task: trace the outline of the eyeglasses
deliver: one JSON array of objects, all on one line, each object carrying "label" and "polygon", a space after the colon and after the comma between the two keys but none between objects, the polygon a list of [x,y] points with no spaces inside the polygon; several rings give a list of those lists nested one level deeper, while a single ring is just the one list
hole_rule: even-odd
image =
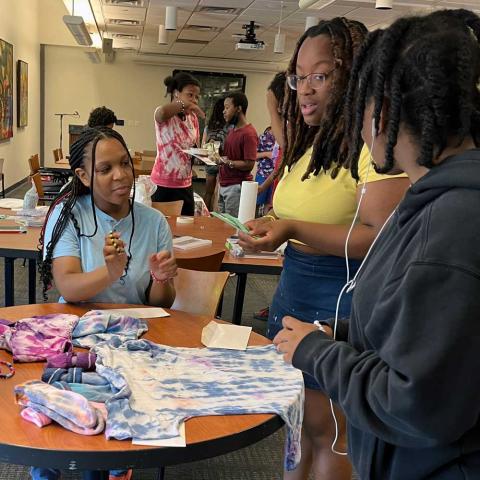
[{"label": "eyeglasses", "polygon": [[310,87],[315,90],[321,89],[329,75],[336,69],[334,68],[328,72],[324,73],[312,73],[304,76],[294,75],[296,74],[287,75],[286,77],[289,88],[293,90],[297,90],[300,84],[305,80]]}]

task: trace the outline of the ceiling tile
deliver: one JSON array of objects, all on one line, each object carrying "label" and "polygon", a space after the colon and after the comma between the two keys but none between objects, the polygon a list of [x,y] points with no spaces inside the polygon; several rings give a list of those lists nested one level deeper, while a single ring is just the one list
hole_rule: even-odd
[{"label": "ceiling tile", "polygon": [[200,31],[184,29],[179,34],[178,38],[182,39],[193,40],[203,40],[210,41],[218,35],[218,32],[214,31]]},{"label": "ceiling tile", "polygon": [[252,0],[200,0],[199,5],[203,6],[224,7],[246,8],[253,3]]},{"label": "ceiling tile", "polygon": [[109,18],[117,19],[134,20],[144,21],[146,14],[146,8],[136,7],[125,7],[115,6],[103,5],[102,10],[103,10],[103,14],[106,19]]},{"label": "ceiling tile", "polygon": [[225,27],[237,17],[234,15],[225,15],[213,14],[193,13],[187,22],[188,24],[201,25],[208,25],[218,27]]},{"label": "ceiling tile", "polygon": [[181,43],[174,43],[170,49],[168,53],[170,54],[183,55],[194,55],[202,49],[204,45],[195,44]]}]

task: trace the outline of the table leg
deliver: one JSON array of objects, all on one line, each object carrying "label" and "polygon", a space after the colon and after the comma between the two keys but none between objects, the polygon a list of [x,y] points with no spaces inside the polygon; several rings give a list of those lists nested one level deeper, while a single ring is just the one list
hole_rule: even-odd
[{"label": "table leg", "polygon": [[239,325],[241,324],[243,307],[245,292],[247,277],[247,273],[237,273],[237,281],[235,298],[233,312],[233,316],[232,320],[234,324]]},{"label": "table leg", "polygon": [[29,304],[33,304],[37,303],[36,300],[36,259],[29,259],[28,274],[28,286]]},{"label": "table leg", "polygon": [[224,294],[222,293],[220,297],[218,307],[217,306],[216,318],[221,318],[222,313],[223,305]]},{"label": "table leg", "polygon": [[82,476],[83,480],[108,480],[109,476],[109,471],[83,471]]},{"label": "table leg", "polygon": [[14,305],[14,263],[15,259],[13,258],[5,257],[4,281],[5,283],[5,305],[6,307]]},{"label": "table leg", "polygon": [[165,467],[159,467],[157,471],[156,479],[154,480],[164,480],[165,478]]}]

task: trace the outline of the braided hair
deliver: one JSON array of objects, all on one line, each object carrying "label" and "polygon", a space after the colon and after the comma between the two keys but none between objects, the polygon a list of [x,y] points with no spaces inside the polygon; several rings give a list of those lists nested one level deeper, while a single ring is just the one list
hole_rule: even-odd
[{"label": "braided hair", "polygon": [[336,177],[340,168],[346,165],[348,153],[348,145],[344,142],[345,124],[344,112],[345,94],[348,84],[350,71],[354,56],[359,49],[367,33],[366,27],[360,22],[351,20],[341,17],[337,17],[330,20],[321,20],[319,24],[308,29],[298,41],[287,71],[287,75],[296,73],[297,60],[299,51],[305,39],[325,35],[330,38],[336,69],[332,72],[333,84],[320,126],[310,126],[306,124],[303,118],[295,90],[287,89],[285,96],[283,107],[286,120],[284,124],[284,154],[282,163],[277,176],[281,176],[286,168],[290,169],[304,154],[313,145],[313,152],[308,166],[301,180],[309,178],[310,174],[318,175],[321,170],[328,171],[334,166],[331,172],[332,179]]},{"label": "braided hair", "polygon": [[[70,147],[70,153],[69,164],[74,176],[52,203],[48,211],[45,223],[41,231],[39,243],[39,250],[44,252],[44,257],[39,266],[40,277],[43,285],[43,298],[47,300],[46,292],[52,285],[52,258],[54,249],[71,219],[79,237],[93,238],[97,233],[98,227],[93,192],[96,151],[96,146],[100,140],[112,138],[117,140],[121,143],[128,155],[133,174],[134,170],[133,163],[126,144],[122,136],[117,132],[107,127],[87,128],[82,131],[78,139]],[[76,218],[73,213],[73,209],[79,198],[84,195],[89,195],[91,203],[95,228],[92,233],[81,232]],[[62,203],[60,214],[53,228],[51,240],[45,246],[45,229],[49,218],[54,209]],[[91,156],[91,164],[90,187],[86,187],[75,172],[76,168],[85,168],[85,161]],[[135,228],[133,199],[130,203],[129,212],[132,218],[132,228],[128,245],[127,263],[123,277],[127,274],[131,257],[131,246]]]},{"label": "braided hair", "polygon": [[222,97],[217,99],[213,107],[212,112],[208,121],[208,131],[220,130],[224,127],[226,123],[223,115],[224,105],[224,98]]},{"label": "braided hair", "polygon": [[384,167],[374,167],[380,173],[387,173],[394,168],[394,151],[401,122],[417,142],[420,150],[418,164],[431,169],[446,147],[449,139],[454,138],[461,144],[467,136],[471,136],[478,147],[480,143],[480,93],[478,87],[480,76],[480,17],[467,10],[440,10],[426,16],[416,16],[399,19],[386,30],[372,32],[359,53],[352,71],[347,98],[346,111],[350,145],[349,160],[353,173],[358,171],[358,155],[361,148],[361,133],[366,105],[373,100],[373,118],[377,132],[383,108],[387,118],[385,130],[386,142]]}]

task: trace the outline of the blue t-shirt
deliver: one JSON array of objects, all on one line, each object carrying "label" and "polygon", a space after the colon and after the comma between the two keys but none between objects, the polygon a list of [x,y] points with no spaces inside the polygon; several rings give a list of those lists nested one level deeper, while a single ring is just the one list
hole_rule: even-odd
[{"label": "blue t-shirt", "polygon": [[[145,293],[150,281],[148,259],[151,254],[164,250],[172,251],[172,237],[169,225],[161,212],[136,202],[134,206],[135,228],[131,247],[129,244],[132,227],[132,218],[130,214],[118,221],[95,207],[98,229],[94,237],[79,236],[71,218],[54,249],[52,258],[71,256],[80,258],[83,272],[89,272],[105,265],[103,250],[106,235],[113,230],[119,232],[121,238],[125,243],[125,250],[132,255],[129,265],[127,275],[113,283],[112,285],[87,301],[92,302],[146,304],[146,298]],[[73,209],[73,213],[81,233],[85,235],[91,235],[95,230],[95,226],[91,203],[89,195],[84,195],[78,199]],[[61,212],[62,204],[55,207],[48,220],[45,231],[44,245],[48,246],[54,226]],[[64,302],[64,298],[60,298],[59,302]]]}]

